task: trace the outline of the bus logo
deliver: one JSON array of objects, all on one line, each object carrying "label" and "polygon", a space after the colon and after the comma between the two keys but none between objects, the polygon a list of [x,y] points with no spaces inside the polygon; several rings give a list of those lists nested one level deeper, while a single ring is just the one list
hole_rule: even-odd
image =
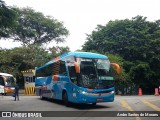
[{"label": "bus logo", "polygon": [[11,117],[11,112],[2,112],[2,117]]}]

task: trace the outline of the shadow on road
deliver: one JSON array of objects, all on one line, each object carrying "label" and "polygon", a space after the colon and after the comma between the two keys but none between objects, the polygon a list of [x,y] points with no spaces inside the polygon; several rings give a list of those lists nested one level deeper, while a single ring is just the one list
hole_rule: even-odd
[{"label": "shadow on road", "polygon": [[[85,110],[94,109],[98,109],[111,108],[109,106],[99,105],[85,104],[81,104],[71,103],[69,107],[72,108],[80,110]],[[59,100],[49,99],[46,98],[44,99],[43,100],[57,104],[63,106],[65,106],[63,102],[64,101]],[[40,100],[42,99],[38,98],[36,98]]]}]

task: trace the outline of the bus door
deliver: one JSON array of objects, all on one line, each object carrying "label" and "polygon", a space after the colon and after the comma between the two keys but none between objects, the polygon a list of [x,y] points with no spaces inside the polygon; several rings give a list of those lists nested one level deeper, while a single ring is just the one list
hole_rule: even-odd
[{"label": "bus door", "polygon": [[68,80],[68,81],[65,85],[66,90],[67,88],[68,97],[69,101],[73,101],[73,103],[75,99],[74,98],[74,97],[76,93],[75,85],[77,85],[78,84],[76,70],[75,69],[75,65],[74,64],[75,60],[73,56],[70,56],[66,58],[66,62],[68,77],[67,76]]}]

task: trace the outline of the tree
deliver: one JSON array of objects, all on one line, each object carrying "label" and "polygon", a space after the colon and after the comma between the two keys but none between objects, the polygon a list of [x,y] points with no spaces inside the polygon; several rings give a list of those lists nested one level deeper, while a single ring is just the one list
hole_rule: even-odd
[{"label": "tree", "polygon": [[[31,46],[16,47],[18,48],[8,49],[4,49],[0,48],[0,72],[4,72],[12,74],[18,78],[22,79],[21,71],[27,70],[30,69],[34,69],[35,67],[39,67],[48,62],[52,59],[58,56],[64,52],[68,52],[69,50],[69,48],[67,47],[57,47],[59,46],[53,47],[57,49],[52,49],[48,50],[48,49],[41,47],[43,46],[33,45],[29,45]],[[58,48],[58,52],[57,50]],[[19,79],[18,81],[20,81]],[[22,83],[22,80],[21,81]]]},{"label": "tree", "polygon": [[68,35],[68,30],[64,27],[62,23],[50,16],[44,16],[41,12],[37,12],[34,10],[30,8],[26,8],[18,9],[20,8],[15,8],[13,9],[17,12],[18,18],[18,25],[16,26],[14,35],[11,37],[16,41],[18,41],[23,43],[23,45],[39,44],[40,45],[43,43],[47,43],[54,40],[54,41],[58,42],[62,42],[64,41],[64,37]]},{"label": "tree", "polygon": [[16,25],[16,19],[17,17],[15,11],[11,8],[7,6],[6,5],[4,1],[0,0],[0,38],[6,38],[10,37],[11,33],[12,35],[13,29]]},{"label": "tree", "polygon": [[123,63],[124,61],[122,57],[116,54],[105,53],[105,54],[109,59],[111,63],[116,63],[120,65],[121,70],[120,71],[120,75],[116,75],[116,81],[119,82],[130,82],[130,78],[129,77],[126,73],[123,67]]},{"label": "tree", "polygon": [[51,47],[53,48],[49,48],[50,58],[52,59],[57,57],[58,56],[62,55],[63,53],[70,52],[69,47],[68,46],[64,47],[56,46]]},{"label": "tree", "polygon": [[104,25],[106,26],[98,25],[97,28],[91,34],[87,36],[87,40],[83,46],[83,50],[88,51],[92,50],[96,50],[99,52],[106,52],[114,54],[118,54],[124,59],[123,66],[125,70],[129,75],[133,82],[139,85],[140,81],[142,82],[143,86],[147,86],[149,83],[152,88],[156,87],[156,84],[159,84],[158,81],[160,77],[160,73],[158,69],[159,67],[160,69],[160,54],[159,56],[160,51],[159,47],[160,43],[160,20],[158,20],[154,22],[147,21],[147,18],[142,16],[137,16],[129,20],[130,19],[110,21],[108,24]]},{"label": "tree", "polygon": [[[159,39],[160,35],[160,29],[159,25],[160,25],[159,21],[155,22],[152,22],[146,21],[146,17],[138,16],[131,20],[127,19],[123,20],[119,20],[111,21],[105,26],[103,26],[99,25],[96,30],[97,31],[93,31],[91,35],[88,35],[87,40],[83,47],[84,50],[91,50],[95,49],[98,51],[106,51],[110,53],[119,54],[126,60],[131,61],[140,60],[144,60],[146,56],[147,53],[144,52],[149,52],[148,51],[149,45],[152,45],[150,43],[155,40],[155,39]],[[156,41],[159,42],[158,40]],[[140,53],[142,53],[143,51],[143,54]]]},{"label": "tree", "polygon": [[[31,69],[35,69],[33,68],[38,67],[48,62],[52,59],[56,57],[65,52],[67,52],[69,51],[68,47],[53,47],[57,49],[51,49],[49,50],[40,46],[36,45],[33,45],[29,46],[26,47],[24,45],[23,47],[19,47],[11,49],[0,49],[0,70],[1,72],[5,72],[14,74],[19,71],[19,72],[24,70]],[[59,49],[58,51],[56,50]]]}]

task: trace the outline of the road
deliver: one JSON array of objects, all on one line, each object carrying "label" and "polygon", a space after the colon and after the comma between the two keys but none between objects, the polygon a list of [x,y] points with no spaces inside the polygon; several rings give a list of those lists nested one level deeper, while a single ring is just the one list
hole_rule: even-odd
[{"label": "road", "polygon": [[[53,119],[60,120],[65,120],[63,119],[72,120],[99,120],[97,119],[108,120],[151,120],[149,119],[156,120],[160,120],[160,96],[148,95],[144,95],[142,96],[117,96],[115,97],[115,101],[111,103],[99,103],[95,106],[91,105],[78,104],[74,104],[69,107],[65,107],[61,101],[49,100],[42,100],[37,96],[20,96],[20,101],[14,101],[14,98],[10,96],[0,96],[0,111],[19,111],[17,112],[26,111],[36,111],[34,112],[43,111],[48,111],[42,114],[42,118],[12,118],[12,120],[19,120],[23,119],[24,120],[33,119],[42,120],[46,119],[53,120]],[[123,117],[123,115],[127,114],[127,115],[131,113],[132,116],[132,112],[133,110],[135,114],[137,110],[138,111],[142,111],[143,114],[150,114],[149,111],[153,111],[152,112],[151,114],[155,114],[156,116],[158,112],[158,116],[159,117],[141,117],[134,115],[136,116],[130,117]],[[107,117],[105,116],[110,115],[110,113],[112,114],[113,113],[117,115],[120,113],[120,115],[115,117],[113,116]],[[59,117],[43,117],[44,116],[48,114],[46,113],[51,113],[48,115],[52,116],[56,115]],[[62,112],[64,111],[68,111],[70,117],[63,116],[67,112]],[[75,111],[77,112],[78,110],[77,116],[72,115]],[[8,120],[11,118],[0,118],[2,120]],[[123,111],[128,111],[126,112],[122,115]],[[101,113],[103,117],[96,117],[101,115]],[[138,116],[139,115],[141,113],[137,112]],[[56,111],[54,112],[49,112],[51,111]],[[104,111],[109,111],[107,112]],[[97,116],[95,117],[92,116]]]}]

